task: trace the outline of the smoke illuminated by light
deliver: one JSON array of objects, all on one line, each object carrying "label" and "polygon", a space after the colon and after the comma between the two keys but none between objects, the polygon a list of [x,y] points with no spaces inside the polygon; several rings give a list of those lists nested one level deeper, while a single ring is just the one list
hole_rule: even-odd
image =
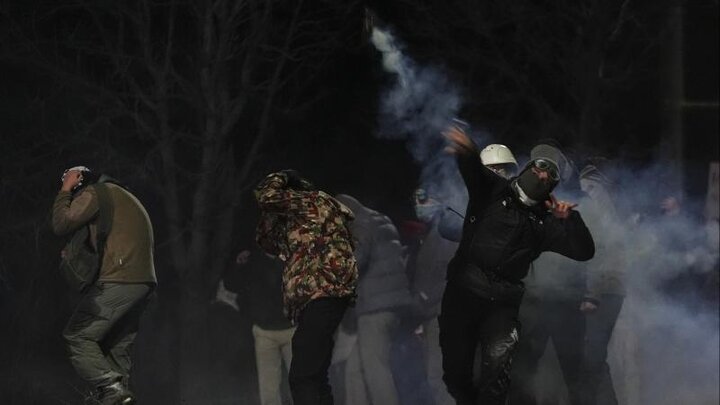
[{"label": "smoke illuminated by light", "polygon": [[[622,248],[603,251],[592,260],[619,263],[624,269],[627,296],[610,345],[608,358],[615,380],[615,389],[622,404],[673,404],[678,403],[713,404],[718,402],[719,355],[718,312],[717,303],[708,305],[703,297],[683,294],[678,301],[667,297],[668,284],[689,273],[708,278],[718,272],[717,219],[688,215],[703,204],[690,198],[684,199],[683,208],[686,215],[670,218],[658,214],[661,199],[679,193],[665,183],[670,165],[657,162],[640,169],[616,161],[613,174],[617,184],[612,194],[618,208],[617,216],[604,216],[602,225],[588,224],[593,232],[603,232],[595,239],[619,243]],[[458,115],[462,105],[461,92],[439,68],[419,65],[403,52],[402,44],[387,29],[374,27],[370,40],[381,55],[383,68],[396,79],[381,95],[378,137],[389,139],[404,140],[410,153],[422,168],[418,185],[426,188],[431,196],[464,213],[468,196],[453,159],[443,153],[444,141],[439,133]],[[589,213],[587,195],[576,194],[560,196],[580,203],[579,211]],[[483,147],[491,135],[470,131],[478,146]],[[512,150],[516,157],[526,155],[533,144],[521,150]]]}]

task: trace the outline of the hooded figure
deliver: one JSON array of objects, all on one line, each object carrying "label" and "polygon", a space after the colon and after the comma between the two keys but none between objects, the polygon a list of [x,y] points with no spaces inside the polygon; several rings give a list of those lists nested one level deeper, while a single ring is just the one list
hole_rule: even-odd
[{"label": "hooded figure", "polygon": [[289,382],[294,405],[325,405],[333,403],[327,374],[334,343],[333,336],[349,303],[354,296],[357,279],[357,266],[353,251],[353,243],[349,227],[354,216],[350,209],[326,193],[318,190],[294,171],[287,170],[268,175],[255,189],[255,196],[262,213],[257,229],[256,239],[265,252],[281,258],[286,266],[283,272],[283,298],[286,314],[298,325],[292,341],[293,358],[289,374]]},{"label": "hooded figure", "polygon": [[355,253],[358,262],[359,276],[357,291],[357,301],[354,310],[357,317],[357,340],[347,361],[345,369],[346,391],[346,401],[348,405],[368,403],[394,405],[399,404],[390,362],[390,351],[395,333],[399,325],[401,313],[411,305],[411,300],[408,280],[405,271],[404,249],[399,240],[399,233],[390,218],[364,206],[354,198],[348,195],[336,195],[337,200],[350,208],[355,213],[355,218],[350,227],[356,248]]}]

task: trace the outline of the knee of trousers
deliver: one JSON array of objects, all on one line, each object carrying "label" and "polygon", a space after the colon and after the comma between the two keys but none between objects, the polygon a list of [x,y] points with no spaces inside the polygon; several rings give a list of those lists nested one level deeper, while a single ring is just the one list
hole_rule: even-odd
[{"label": "knee of trousers", "polygon": [[474,398],[478,392],[472,380],[472,375],[463,375],[458,373],[446,372],[443,375],[442,379],[446,387],[448,392],[452,397],[457,399],[462,398]]},{"label": "knee of trousers", "polygon": [[483,388],[490,393],[498,395],[504,395],[509,387],[512,362],[512,357],[517,348],[518,342],[518,334],[514,331],[509,335],[488,344],[484,351],[483,368],[482,372],[486,377],[482,378],[484,381]]},{"label": "knee of trousers", "polygon": [[88,343],[93,341],[89,337],[84,335],[81,330],[71,330],[67,328],[63,330],[63,336],[67,349],[71,350],[74,348],[81,347]]},{"label": "knee of trousers", "polygon": [[322,379],[322,374],[314,374],[298,372],[299,371],[291,366],[288,376],[288,382],[291,388],[295,386],[299,386],[307,384],[320,383]]}]

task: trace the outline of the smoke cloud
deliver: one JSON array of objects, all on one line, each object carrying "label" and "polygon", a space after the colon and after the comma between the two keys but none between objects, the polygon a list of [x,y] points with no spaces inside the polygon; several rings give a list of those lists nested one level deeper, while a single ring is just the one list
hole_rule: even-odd
[{"label": "smoke cloud", "polygon": [[[715,404],[719,402],[718,386],[720,361],[718,323],[718,219],[701,216],[705,202],[701,196],[685,196],[665,179],[678,178],[673,165],[656,163],[641,168],[617,160],[608,173],[616,183],[610,192],[615,208],[598,203],[571,186],[558,191],[559,197],[580,203],[578,210],[585,216],[600,248],[593,261],[596,266],[613,266],[623,274],[626,292],[626,298],[611,341],[608,358],[614,378],[615,389],[621,404]],[[462,105],[461,92],[438,68],[419,66],[403,53],[401,45],[388,30],[374,27],[372,37],[373,43],[382,56],[383,68],[397,79],[383,94],[381,102],[379,138],[405,140],[409,151],[422,168],[420,183],[432,195],[461,212],[465,210],[467,194],[453,159],[443,153],[444,141],[439,133],[457,116]],[[663,214],[660,204],[670,195],[680,202],[678,212],[671,215]],[[481,148],[492,137],[489,133],[470,132]],[[526,151],[513,151],[517,156]],[[578,182],[577,176],[569,182]]]}]

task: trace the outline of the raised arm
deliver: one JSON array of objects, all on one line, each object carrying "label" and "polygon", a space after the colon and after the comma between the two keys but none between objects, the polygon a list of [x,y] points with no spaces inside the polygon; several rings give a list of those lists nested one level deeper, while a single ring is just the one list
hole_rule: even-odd
[{"label": "raised arm", "polygon": [[443,134],[449,144],[445,147],[446,152],[451,153],[456,155],[459,169],[467,188],[471,199],[476,200],[484,195],[489,197],[489,192],[497,183],[503,180],[489,169],[483,165],[480,157],[478,148],[465,132],[455,126],[450,126]]},{"label": "raised arm", "polygon": [[69,234],[91,221],[93,217],[97,214],[99,207],[94,189],[89,185],[74,198],[70,191],[61,190],[56,197],[53,205],[51,223],[52,229],[55,234],[61,236]]},{"label": "raised arm", "polygon": [[286,213],[293,208],[301,205],[303,196],[303,192],[294,190],[287,187],[290,180],[287,172],[278,172],[270,174],[262,181],[258,185],[254,191],[255,197],[261,209],[266,212],[270,212],[280,214]]}]

